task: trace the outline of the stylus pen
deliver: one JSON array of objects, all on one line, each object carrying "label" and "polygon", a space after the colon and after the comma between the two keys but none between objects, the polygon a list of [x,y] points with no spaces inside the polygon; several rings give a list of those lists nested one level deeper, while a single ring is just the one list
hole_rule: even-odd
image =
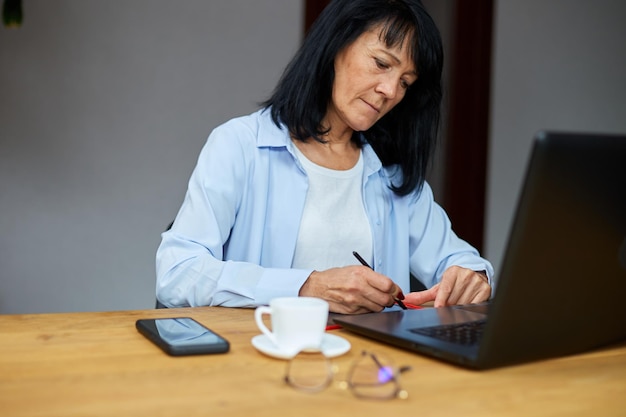
[{"label": "stylus pen", "polygon": [[[373,269],[356,251],[353,251],[353,254],[358,261],[364,266],[368,267],[371,269]],[[393,297],[394,300],[402,309],[407,310],[407,308],[403,302],[398,298],[397,297]]]}]

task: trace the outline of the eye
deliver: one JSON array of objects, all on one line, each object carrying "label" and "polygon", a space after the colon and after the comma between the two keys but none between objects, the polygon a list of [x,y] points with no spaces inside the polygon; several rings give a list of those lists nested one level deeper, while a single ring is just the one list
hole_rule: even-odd
[{"label": "eye", "polygon": [[384,61],[378,58],[374,58],[374,62],[375,61],[377,67],[381,69],[388,69],[390,66]]},{"label": "eye", "polygon": [[417,80],[417,77],[408,76],[410,77],[400,79],[400,83],[401,85],[405,90],[410,88]]}]

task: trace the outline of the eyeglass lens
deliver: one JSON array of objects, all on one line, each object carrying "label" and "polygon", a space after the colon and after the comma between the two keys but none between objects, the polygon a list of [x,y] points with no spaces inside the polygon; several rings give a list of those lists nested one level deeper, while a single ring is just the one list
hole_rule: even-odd
[{"label": "eyeglass lens", "polygon": [[348,378],[348,382],[354,394],[360,397],[382,399],[395,398],[401,390],[398,378],[398,374],[392,362],[386,357],[368,352],[363,352],[360,358],[355,362],[350,371]]},{"label": "eyeglass lens", "polygon": [[292,386],[299,389],[315,392],[326,388],[331,382],[333,378],[333,370],[329,359],[320,352],[300,352],[288,362],[288,367],[285,377],[285,381]]},{"label": "eyeglass lens", "polygon": [[[354,362],[349,371],[346,384],[357,397],[378,399],[407,398],[408,394],[399,386],[399,374],[410,368],[406,367],[397,370],[389,359],[383,356],[364,351]],[[325,389],[333,380],[333,368],[329,359],[319,352],[301,352],[288,362],[285,379],[288,384],[295,388],[311,392],[316,392]]]}]

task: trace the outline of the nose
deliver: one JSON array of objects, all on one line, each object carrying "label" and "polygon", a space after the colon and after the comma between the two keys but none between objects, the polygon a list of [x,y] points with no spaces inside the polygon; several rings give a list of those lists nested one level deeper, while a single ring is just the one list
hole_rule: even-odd
[{"label": "nose", "polygon": [[400,81],[391,76],[387,76],[381,78],[377,84],[376,91],[384,96],[385,98],[393,100],[398,95],[399,85]]}]

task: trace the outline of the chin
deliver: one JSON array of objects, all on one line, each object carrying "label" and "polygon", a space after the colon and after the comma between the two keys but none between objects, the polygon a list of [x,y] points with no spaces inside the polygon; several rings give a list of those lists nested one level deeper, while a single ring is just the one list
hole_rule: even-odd
[{"label": "chin", "polygon": [[373,121],[371,120],[364,121],[360,121],[351,125],[352,129],[357,132],[361,132],[369,130],[372,126],[374,126],[378,119]]}]

